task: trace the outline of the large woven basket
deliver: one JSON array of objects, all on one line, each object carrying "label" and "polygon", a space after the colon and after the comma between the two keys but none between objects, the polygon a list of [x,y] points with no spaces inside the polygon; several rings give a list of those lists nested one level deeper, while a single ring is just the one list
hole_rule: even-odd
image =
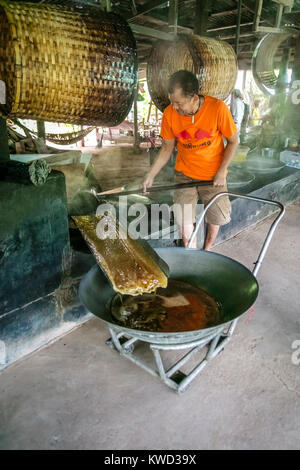
[{"label": "large woven basket", "polygon": [[182,69],[188,70],[196,74],[199,81],[199,93],[212,96],[223,100],[227,98],[232,91],[236,82],[237,72],[237,63],[235,54],[233,48],[226,42],[207,37],[201,37],[197,35],[180,35],[176,41],[172,42],[161,42],[153,47],[148,61],[147,72],[147,78],[149,91],[152,99],[156,106],[162,111],[170,104],[168,97],[167,85],[169,77],[175,72]]},{"label": "large woven basket", "polygon": [[118,15],[105,13],[98,8],[89,7],[84,8],[74,4],[70,6],[46,3],[8,2],[0,0],[0,79],[6,83],[6,104],[0,106],[0,112],[3,116],[13,118],[17,117],[48,121],[111,126],[117,125],[125,119],[131,107],[137,79],[137,56],[135,40],[127,23]]},{"label": "large woven basket", "polygon": [[252,73],[257,85],[265,95],[273,96],[274,90],[288,87],[288,83],[282,86],[275,71],[276,66],[275,57],[279,55],[280,57],[279,47],[289,39],[289,43],[286,47],[292,48],[291,46],[295,47],[295,40],[298,35],[294,32],[285,32],[287,33],[266,34],[257,45],[252,57]]}]

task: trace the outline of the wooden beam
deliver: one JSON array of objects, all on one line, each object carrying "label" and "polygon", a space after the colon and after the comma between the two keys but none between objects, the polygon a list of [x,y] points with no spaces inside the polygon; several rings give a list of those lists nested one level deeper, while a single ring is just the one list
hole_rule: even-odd
[{"label": "wooden beam", "polygon": [[[250,33],[244,33],[240,34],[240,38],[245,37],[253,37],[255,40],[255,36],[253,32],[248,32]],[[219,39],[222,40],[235,39],[236,36],[235,35],[231,35],[229,36],[219,36]]]},{"label": "wooden beam", "polygon": [[125,19],[126,18],[128,22],[130,22],[139,16],[148,13],[154,9],[160,7],[166,6],[168,5],[168,1],[156,0],[153,0],[146,2],[143,6],[137,9],[137,12],[134,16],[132,13],[128,13],[128,15],[125,15]]},{"label": "wooden beam", "polygon": [[[222,17],[226,15],[230,15],[237,14],[238,10],[239,9],[232,9],[223,11],[220,12],[212,13],[208,16],[213,17]],[[242,10],[246,10],[248,8],[244,7],[243,6]]]},{"label": "wooden beam", "polygon": [[157,25],[168,26],[168,22],[149,15],[140,15],[139,18],[140,19],[147,22],[152,23]]},{"label": "wooden beam", "polygon": [[[142,15],[138,18],[141,20],[145,20],[143,21],[151,23],[158,25],[159,26],[168,27],[168,22],[166,21],[164,21],[155,17],[147,15]],[[189,34],[193,32],[193,29],[177,24],[177,28],[181,30],[183,32],[189,33]]]},{"label": "wooden beam", "polygon": [[[256,16],[257,7],[259,6],[259,1],[261,0],[257,0],[251,1],[253,0],[247,0],[247,2],[244,6],[244,8],[255,15],[256,18],[257,14]],[[263,20],[271,25],[273,25],[274,21],[274,18],[271,18],[270,15],[266,15],[262,12],[261,19],[262,20]]]},{"label": "wooden beam", "polygon": [[[237,24],[233,25],[225,26],[223,26],[216,28],[211,28],[207,29],[207,32],[221,31],[224,30],[237,28]],[[246,22],[248,23],[244,23],[240,24],[240,27],[249,26],[253,24],[253,22]]]},{"label": "wooden beam", "polygon": [[172,34],[163,32],[153,28],[150,28],[135,24],[131,24],[130,26],[133,33],[137,35],[147,36],[152,37],[156,39],[159,39],[173,41],[174,39],[174,35]]}]

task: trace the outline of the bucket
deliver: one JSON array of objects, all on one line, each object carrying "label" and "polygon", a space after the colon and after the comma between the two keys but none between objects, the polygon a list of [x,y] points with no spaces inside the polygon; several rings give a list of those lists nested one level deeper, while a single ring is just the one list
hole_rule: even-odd
[{"label": "bucket", "polygon": [[239,145],[236,151],[233,161],[236,162],[240,162],[245,161],[247,155],[250,149],[249,147],[245,146]]}]

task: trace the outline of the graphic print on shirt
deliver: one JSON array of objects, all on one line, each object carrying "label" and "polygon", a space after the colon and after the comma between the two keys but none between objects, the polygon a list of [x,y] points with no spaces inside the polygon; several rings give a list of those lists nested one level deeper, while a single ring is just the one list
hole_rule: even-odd
[{"label": "graphic print on shirt", "polygon": [[[176,137],[185,148],[197,148],[206,146],[211,145],[211,141],[209,140],[206,141],[201,143],[195,141],[199,141],[199,140],[212,138],[212,136],[209,132],[199,128],[195,131],[194,140],[188,130],[186,129],[177,134],[176,133]],[[182,142],[182,140],[185,141],[190,141],[188,142]]]}]

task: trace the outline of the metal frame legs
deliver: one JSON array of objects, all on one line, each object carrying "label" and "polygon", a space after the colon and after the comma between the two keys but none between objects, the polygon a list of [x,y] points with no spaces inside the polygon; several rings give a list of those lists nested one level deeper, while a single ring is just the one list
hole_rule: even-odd
[{"label": "metal frame legs", "polygon": [[[152,375],[158,377],[169,387],[179,394],[185,392],[187,388],[208,363],[208,362],[219,354],[230,340],[234,331],[237,321],[235,320],[230,325],[226,332],[223,325],[219,331],[214,333],[206,338],[188,343],[178,344],[148,344],[153,354],[156,367],[155,368],[148,365],[134,354],[134,343],[141,340],[127,335],[112,328],[109,328],[111,336],[105,343],[115,349],[123,356],[145,370]],[[170,350],[180,350],[182,349],[191,349],[166,371],[160,352]],[[181,373],[180,368],[190,360],[192,356],[205,346],[208,346],[208,350],[204,359],[201,360],[192,371],[187,374]]]}]

